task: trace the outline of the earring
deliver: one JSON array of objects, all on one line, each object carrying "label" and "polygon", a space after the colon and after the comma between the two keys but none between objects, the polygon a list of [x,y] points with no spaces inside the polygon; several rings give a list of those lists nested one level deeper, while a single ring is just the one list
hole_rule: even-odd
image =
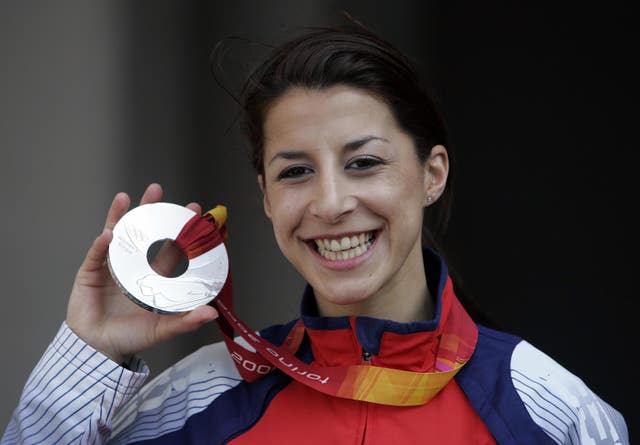
[{"label": "earring", "polygon": [[432,202],[432,198],[431,196],[427,196],[426,199],[426,203],[429,204]]}]

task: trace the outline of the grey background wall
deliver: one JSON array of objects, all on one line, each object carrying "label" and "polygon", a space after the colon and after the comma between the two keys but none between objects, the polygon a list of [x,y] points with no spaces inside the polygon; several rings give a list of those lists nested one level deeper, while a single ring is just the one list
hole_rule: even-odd
[{"label": "grey background wall", "polygon": [[[230,208],[230,248],[238,313],[254,328],[296,317],[302,281],[280,255],[262,211],[259,192],[234,121],[238,107],[209,75],[209,52],[220,38],[236,34],[257,42],[277,42],[301,26],[332,23],[343,8],[406,51],[416,61],[442,103],[460,159],[458,199],[447,243],[466,286],[504,328],[528,339],[578,375],[626,416],[632,433],[640,421],[629,391],[626,362],[635,349],[637,307],[631,285],[637,263],[632,255],[632,209],[637,189],[632,158],[636,144],[634,130],[637,77],[632,65],[638,39],[628,11],[614,2],[601,9],[547,7],[542,3],[431,1],[377,2],[351,1],[128,2],[71,0],[56,2],[11,0],[0,3],[0,169],[4,249],[0,278],[2,283],[0,341],[4,357],[0,404],[0,424],[7,424],[27,376],[63,320],[72,279],[88,245],[99,232],[110,200],[117,191],[128,191],[136,201],[147,183],[157,181],[165,187],[167,201],[183,203],[195,200],[210,208],[221,202]],[[145,352],[154,375],[199,346],[220,338],[214,325]],[[237,45],[226,60],[223,68],[232,88],[261,53],[260,45]]]}]

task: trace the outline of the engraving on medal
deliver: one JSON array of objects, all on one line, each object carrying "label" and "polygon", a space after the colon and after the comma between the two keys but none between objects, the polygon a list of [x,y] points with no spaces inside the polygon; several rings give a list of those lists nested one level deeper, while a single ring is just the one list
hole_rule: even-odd
[{"label": "engraving on medal", "polygon": [[178,308],[183,302],[183,298],[176,298],[176,296],[182,296],[187,295],[191,303],[196,305],[200,304],[204,304],[209,301],[218,294],[225,282],[210,280],[206,280],[193,277],[186,277],[168,278],[158,275],[148,275],[138,280],[138,284],[141,294],[152,299],[153,306],[159,307],[161,304],[166,311],[172,309],[170,303],[174,303]]},{"label": "engraving on medal", "polygon": [[141,230],[131,223],[126,223],[125,228],[126,232],[133,245],[140,250],[137,246],[144,246],[148,241],[148,236]]},{"label": "engraving on medal", "polygon": [[130,254],[134,254],[137,249],[136,249],[134,245],[127,240],[122,237],[118,237],[118,243],[120,247]]}]

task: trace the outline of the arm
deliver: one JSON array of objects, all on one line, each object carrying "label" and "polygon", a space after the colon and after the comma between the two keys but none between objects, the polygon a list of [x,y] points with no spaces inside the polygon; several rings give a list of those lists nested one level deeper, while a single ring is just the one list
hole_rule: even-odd
[{"label": "arm", "polygon": [[143,384],[150,371],[138,358],[133,360],[129,370],[114,362],[81,340],[64,322],[58,333],[31,374],[24,388],[20,401],[0,442],[2,445],[19,444],[78,443],[96,444],[102,443],[109,437],[113,418]]},{"label": "arm", "polygon": [[135,443],[171,434],[185,428],[189,419],[205,410],[213,410],[223,416],[228,413],[215,406],[214,402],[218,397],[237,386],[242,380],[224,342],[219,342],[202,347],[164,371],[148,383],[115,415],[112,425],[112,442],[118,444]]}]

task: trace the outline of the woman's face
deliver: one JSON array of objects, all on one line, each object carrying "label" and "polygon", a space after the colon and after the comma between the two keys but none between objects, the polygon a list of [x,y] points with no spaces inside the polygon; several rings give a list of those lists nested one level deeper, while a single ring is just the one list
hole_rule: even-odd
[{"label": "woman's face", "polygon": [[371,312],[372,307],[384,311],[412,293],[425,291],[421,244],[423,209],[429,194],[435,202],[444,187],[448,166],[445,148],[436,145],[424,165],[418,158],[411,137],[400,129],[387,105],[366,91],[344,86],[318,90],[292,87],[267,110],[264,125],[264,177],[258,178],[264,194],[264,210],[272,223],[277,242],[284,255],[312,286],[322,315]]}]

